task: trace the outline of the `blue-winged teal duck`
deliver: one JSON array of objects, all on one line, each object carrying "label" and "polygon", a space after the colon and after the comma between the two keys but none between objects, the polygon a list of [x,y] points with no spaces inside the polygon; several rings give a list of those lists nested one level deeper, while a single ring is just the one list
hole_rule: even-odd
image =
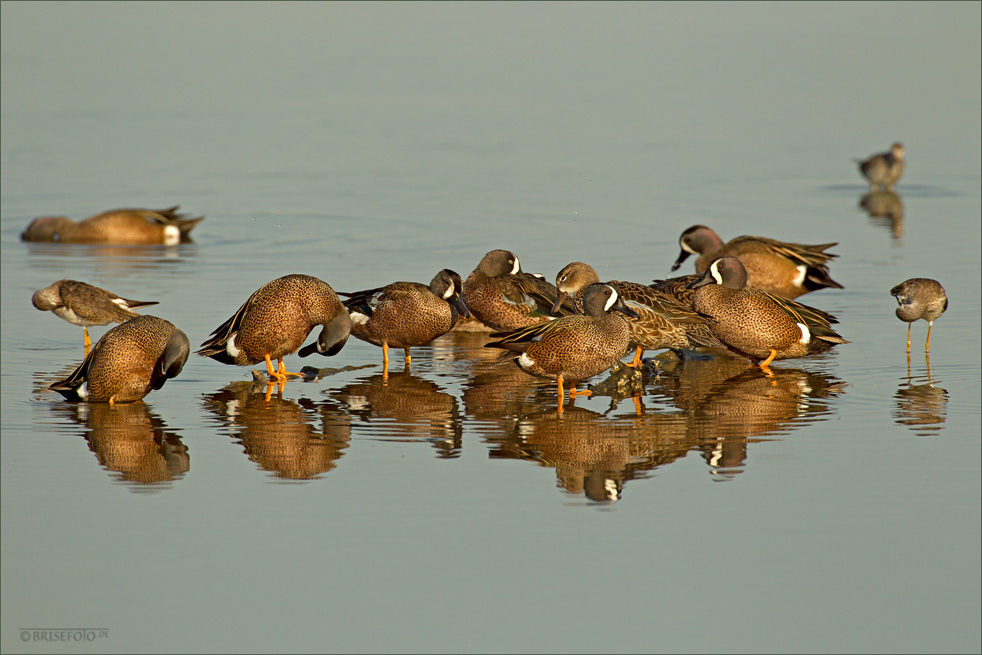
[{"label": "blue-winged teal duck", "polygon": [[690,285],[702,278],[702,274],[689,274],[676,277],[661,279],[655,279],[649,286],[653,289],[671,297],[688,308],[692,308],[692,301],[694,294],[694,289],[690,288]]},{"label": "blue-winged teal duck", "polygon": [[129,244],[142,245],[154,244],[173,245],[189,240],[189,232],[205,217],[187,218],[186,214],[177,213],[178,205],[170,208],[160,210],[138,209],[120,209],[104,212],[82,220],[77,223],[64,216],[47,216],[34,219],[20,236],[23,241],[77,243]]},{"label": "blue-winged teal duck", "polygon": [[901,143],[896,142],[891,145],[890,151],[875,154],[866,159],[853,158],[858,164],[859,171],[869,182],[871,190],[881,189],[892,190],[904,171],[904,163],[905,149]]},{"label": "blue-winged teal duck", "polygon": [[944,288],[936,280],[927,278],[911,278],[897,285],[890,290],[890,294],[896,297],[899,305],[896,310],[896,314],[899,319],[908,323],[907,352],[909,356],[911,343],[910,337],[911,325],[914,321],[921,319],[926,320],[929,326],[925,348],[926,353],[929,353],[930,338],[933,322],[945,312],[948,306],[948,302]]},{"label": "blue-winged teal duck", "polygon": [[695,266],[697,273],[704,273],[714,258],[728,255],[738,257],[747,269],[748,286],[791,299],[808,292],[827,287],[843,288],[841,284],[830,278],[827,263],[837,255],[823,252],[838,243],[811,245],[783,242],[763,237],[739,236],[726,243],[711,229],[702,225],[696,225],[684,230],[679,240],[681,251],[671,270],[677,270],[689,255],[697,255]]},{"label": "blue-winged teal duck", "polygon": [[830,326],[838,321],[829,313],[756,289],[746,288],[747,273],[741,261],[737,257],[727,256],[713,260],[702,279],[694,283],[694,309],[716,321],[712,324],[714,333],[730,350],[759,364],[766,373],[770,372],[768,366],[773,360],[794,358],[825,351],[834,345],[848,342],[833,331]]},{"label": "blue-winged teal duck", "polygon": [[[463,284],[463,299],[474,317],[493,330],[512,330],[552,320],[551,309],[558,293],[554,286],[541,276],[522,271],[518,257],[510,251],[498,249],[488,252]],[[560,313],[571,313],[573,309],[568,304],[564,304]]]},{"label": "blue-winged teal duck", "polygon": [[141,301],[122,298],[107,290],[78,281],[67,279],[62,279],[43,289],[36,291],[32,297],[32,304],[39,310],[52,312],[57,316],[72,324],[82,326],[84,331],[86,355],[92,344],[87,330],[87,326],[106,325],[112,322],[121,323],[139,315],[132,309],[158,304],[158,301]]},{"label": "blue-winged teal duck", "polygon": [[471,315],[461,298],[462,282],[459,274],[449,269],[443,269],[433,278],[428,286],[417,282],[398,281],[381,287],[350,293],[338,292],[348,299],[343,302],[351,317],[351,334],[358,339],[383,347],[383,367],[387,372],[389,347],[404,348],[406,365],[411,363],[410,348],[428,343],[452,329],[460,316]]},{"label": "blue-winged teal duck", "polygon": [[[343,348],[351,329],[351,320],[347,311],[330,285],[315,277],[299,274],[291,274],[269,282],[253,293],[232,317],[218,327],[196,353],[226,364],[243,366],[265,362],[271,380],[285,381],[287,376],[304,377],[300,374],[287,372],[282,357],[297,352],[303,358],[315,352],[329,356],[335,355]],[[303,341],[317,325],[324,325],[316,341],[302,348]],[[278,368],[273,370],[272,359],[278,359]]]},{"label": "blue-winged teal duck", "polygon": [[160,389],[168,379],[176,377],[181,371],[189,355],[189,340],[185,333],[166,320],[150,315],[139,315],[108,331],[95,345],[78,368],[66,379],[49,386],[71,401],[122,403],[140,400],[153,390]]},{"label": "blue-winged teal duck", "polygon": [[[626,352],[631,342],[630,331],[626,317],[637,318],[637,314],[624,303],[615,289],[611,285],[593,284],[584,291],[583,298],[584,315],[579,314],[566,316],[513,331],[494,333],[490,336],[500,340],[485,344],[486,347],[500,348],[520,354],[514,358],[520,368],[531,375],[556,378],[561,412],[564,395],[564,381],[579,381],[601,373],[615,364]],[[570,389],[570,396],[589,395],[589,391],[577,392],[574,384]]]},{"label": "blue-winged teal duck", "polygon": [[[636,312],[638,316],[627,320],[632,345],[636,348],[635,356],[629,366],[636,368],[640,365],[644,351],[668,348],[675,350],[704,346],[726,348],[713,334],[708,319],[669,296],[640,283],[620,281],[605,282],[616,290],[623,303]],[[586,288],[601,281],[595,269],[584,262],[571,262],[557,274],[556,284],[559,294],[557,306],[568,296],[578,312],[583,310],[583,293]]]}]

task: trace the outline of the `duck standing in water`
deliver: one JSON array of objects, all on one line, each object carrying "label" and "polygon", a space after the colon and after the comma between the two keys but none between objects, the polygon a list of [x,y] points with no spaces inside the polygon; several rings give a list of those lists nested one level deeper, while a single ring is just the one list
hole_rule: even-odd
[{"label": "duck standing in water", "polygon": [[[212,338],[204,342],[196,353],[226,364],[244,366],[265,361],[270,380],[282,383],[290,376],[305,377],[301,374],[288,372],[282,357],[297,352],[303,358],[315,352],[328,356],[336,355],[343,347],[350,333],[351,321],[348,312],[330,285],[316,277],[300,274],[291,274],[269,282],[255,291],[235,313],[211,333]],[[323,327],[316,341],[301,348],[308,334],[319,324]],[[278,369],[273,368],[271,359],[278,359]]]},{"label": "duck standing in water", "polygon": [[630,331],[626,317],[637,318],[638,314],[626,305],[612,286],[605,284],[592,284],[583,292],[583,314],[569,315],[547,322],[508,332],[492,333],[491,337],[499,339],[484,346],[504,349],[516,354],[511,357],[523,371],[532,375],[556,379],[559,399],[559,412],[563,412],[564,384],[567,380],[574,382],[570,389],[570,397],[574,398],[578,395],[591,395],[589,390],[576,392],[575,382],[589,378],[608,369],[623,357],[631,342]]},{"label": "duck standing in water", "polygon": [[714,320],[712,327],[714,334],[733,352],[757,363],[766,374],[772,375],[768,365],[775,360],[800,357],[825,351],[838,344],[850,343],[831,329],[831,324],[839,322],[835,317],[821,310],[756,289],[746,288],[747,273],[740,259],[730,256],[714,259],[701,279],[689,285],[696,290],[693,299],[694,309]]},{"label": "duck standing in water", "polygon": [[338,292],[347,299],[342,302],[350,314],[352,325],[351,334],[359,339],[383,348],[383,375],[387,375],[389,347],[404,348],[406,367],[411,363],[410,348],[428,343],[451,330],[460,316],[467,317],[471,314],[461,297],[462,283],[460,275],[449,269],[443,269],[433,278],[428,286],[420,283],[400,281],[377,288],[350,293]]}]

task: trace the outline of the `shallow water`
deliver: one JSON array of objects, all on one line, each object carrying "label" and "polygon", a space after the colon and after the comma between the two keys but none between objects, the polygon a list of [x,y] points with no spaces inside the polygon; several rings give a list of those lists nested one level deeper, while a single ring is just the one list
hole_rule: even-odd
[{"label": "shallow water", "polygon": [[[980,45],[978,4],[329,4],[4,4],[2,10],[0,245],[2,289],[2,651],[11,652],[358,651],[746,652],[847,651],[978,652],[980,648],[980,215]],[[82,361],[82,331],[30,305],[32,291],[66,276],[160,304],[147,311],[176,323],[196,347],[260,285],[290,272],[313,274],[345,292],[403,279],[426,282],[444,266],[467,276],[488,249],[507,248],[549,279],[570,260],[588,261],[605,277],[645,282],[669,275],[681,231],[697,222],[728,238],[748,233],[804,243],[838,242],[830,272],[846,289],[811,293],[798,299],[838,315],[846,343],[821,356],[776,362],[773,382],[738,359],[676,362],[662,354],[638,401],[602,393],[569,402],[560,418],[554,384],[499,365],[482,334],[453,332],[414,352],[407,372],[397,351],[385,379],[378,348],[352,338],[337,357],[286,358],[289,367],[318,366],[318,378],[277,388],[253,384],[251,371],[192,356],[180,376],[134,405],[69,404],[46,388]],[[179,247],[111,247],[19,242],[19,234],[36,215],[63,214],[78,219],[112,207],[168,207],[207,217]],[[951,307],[933,326],[930,361],[924,358],[925,322],[914,323],[910,363],[890,287],[912,276],[936,277],[946,287]],[[894,195],[869,193],[850,159],[886,149],[896,139],[907,146],[908,168]],[[55,629],[86,629],[83,643],[41,641]]]}]

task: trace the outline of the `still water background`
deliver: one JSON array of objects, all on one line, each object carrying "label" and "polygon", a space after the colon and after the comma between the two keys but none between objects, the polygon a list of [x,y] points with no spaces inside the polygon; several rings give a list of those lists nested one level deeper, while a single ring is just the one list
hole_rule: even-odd
[{"label": "still water background", "polygon": [[[980,648],[980,7],[979,3],[491,4],[2,3],[2,12],[2,620],[3,652],[381,651],[728,652],[847,651],[978,652]],[[286,362],[330,368],[315,382],[291,382],[268,401],[248,386],[251,371],[192,356],[180,377],[131,407],[75,406],[44,388],[82,360],[82,331],[29,305],[31,292],[65,276],[159,303],[149,312],[173,321],[198,345],[261,284],[290,272],[310,273],[347,292],[401,279],[427,281],[443,266],[467,275],[487,250],[505,247],[550,279],[570,260],[590,261],[604,277],[645,281],[669,275],[681,231],[698,222],[728,238],[748,233],[805,243],[838,242],[831,275],[845,286],[800,299],[838,315],[848,344],[820,357],[778,362],[776,387],[733,362],[691,363],[648,380],[639,417],[631,400],[580,398],[557,420],[553,384],[492,366],[481,335],[451,334],[415,351],[408,376],[397,353],[389,380],[380,378],[381,350],[353,338],[337,357]],[[78,219],[113,207],[168,207],[208,216],[181,247],[119,248],[21,243],[18,234],[34,216],[59,213]],[[922,356],[926,323],[914,324],[911,366],[889,288],[914,275],[940,279],[951,306],[933,330],[930,369]],[[859,205],[868,191],[850,158],[885,150],[894,139],[907,145],[909,167],[896,192],[868,212]],[[30,629],[99,628],[89,643],[41,643]]]}]

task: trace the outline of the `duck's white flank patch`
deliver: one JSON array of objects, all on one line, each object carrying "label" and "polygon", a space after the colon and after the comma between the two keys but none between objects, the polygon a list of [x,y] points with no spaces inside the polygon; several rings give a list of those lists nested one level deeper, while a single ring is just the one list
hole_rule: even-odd
[{"label": "duck's white flank patch", "polygon": [[371,408],[371,404],[368,402],[367,397],[359,395],[352,395],[347,397],[346,401],[350,409],[357,411],[359,411]]},{"label": "duck's white flank patch", "polygon": [[605,491],[609,500],[619,500],[619,493],[617,489],[617,485],[615,480],[608,478],[604,482]]},{"label": "duck's white flank patch", "polygon": [[797,274],[792,281],[793,285],[798,287],[802,286],[806,276],[807,270],[807,266],[803,265],[796,266]]},{"label": "duck's white flank patch", "polygon": [[612,306],[617,302],[618,298],[618,294],[614,288],[607,285],[608,288],[611,289],[611,295],[605,305],[604,310],[609,311]]},{"label": "duck's white flank patch", "polygon": [[802,338],[798,341],[803,344],[809,344],[811,336],[808,328],[805,324],[801,323],[796,323],[802,334]]},{"label": "duck's white flank patch", "polygon": [[356,311],[349,311],[349,313],[352,323],[361,325],[368,323],[369,317],[363,313]]},{"label": "duck's white flank patch", "polygon": [[721,260],[718,260],[711,265],[710,270],[711,275],[715,281],[717,285],[722,285],[723,281],[722,276],[718,270],[719,264]]},{"label": "duck's white flank patch", "polygon": [[520,263],[519,258],[515,257],[513,268],[510,273],[510,274],[514,275],[518,273],[520,270]]},{"label": "duck's white flank patch", "polygon": [[128,303],[124,299],[120,298],[116,298],[111,301],[113,303],[123,308],[128,309],[129,307]]},{"label": "duck's white flank patch", "polygon": [[451,285],[443,294],[443,299],[447,300],[452,297],[455,291],[455,287]]},{"label": "duck's white flank patch", "polygon": [[522,353],[517,361],[520,367],[524,369],[534,366],[535,364],[534,360],[526,353]]},{"label": "duck's white flank patch", "polygon": [[226,351],[231,357],[235,358],[240,354],[241,350],[236,347],[234,342],[237,336],[237,332],[233,332],[229,337],[226,343]]},{"label": "duck's white flank patch", "polygon": [[77,390],[76,392],[80,399],[85,399],[89,394],[87,382],[84,382]]},{"label": "duck's white flank patch", "polygon": [[177,245],[180,241],[180,231],[178,227],[172,225],[164,226],[163,237],[163,241],[165,245]]}]

